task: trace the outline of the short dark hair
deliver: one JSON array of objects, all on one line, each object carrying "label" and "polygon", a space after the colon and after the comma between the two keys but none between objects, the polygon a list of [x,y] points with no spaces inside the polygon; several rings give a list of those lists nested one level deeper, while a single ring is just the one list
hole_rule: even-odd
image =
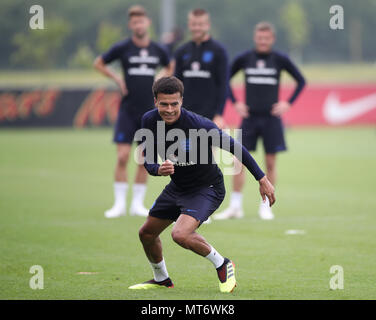
[{"label": "short dark hair", "polygon": [[255,27],[254,28],[254,32],[261,31],[271,31],[274,35],[275,33],[275,28],[273,24],[269,22],[265,21],[263,21],[258,23],[257,23]]},{"label": "short dark hair", "polygon": [[143,16],[148,17],[147,13],[144,7],[143,7],[139,5],[132,5],[128,10],[128,19],[129,19],[134,16],[139,17]]},{"label": "short dark hair", "polygon": [[163,77],[154,82],[153,86],[152,87],[153,94],[155,99],[157,99],[159,93],[165,94],[169,94],[180,93],[180,96],[183,97],[184,91],[184,86],[182,82],[177,78],[173,76],[169,76],[171,77]]},{"label": "short dark hair", "polygon": [[197,8],[192,10],[188,13],[190,14],[197,17],[198,16],[208,15],[209,17],[209,14],[207,10],[201,8]]}]

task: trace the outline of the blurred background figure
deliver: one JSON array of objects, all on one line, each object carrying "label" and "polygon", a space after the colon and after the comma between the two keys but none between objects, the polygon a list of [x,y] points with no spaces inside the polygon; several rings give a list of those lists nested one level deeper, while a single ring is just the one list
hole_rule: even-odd
[{"label": "blurred background figure", "polygon": [[161,39],[162,44],[165,46],[171,56],[172,56],[175,50],[184,37],[184,30],[178,27],[174,27],[173,31],[169,31],[162,34]]},{"label": "blurred background figure", "polygon": [[[161,75],[171,75],[172,69],[168,53],[158,44],[150,40],[149,29],[151,22],[143,6],[132,6],[128,11],[128,26],[132,33],[131,38],[120,41],[113,45],[107,52],[96,58],[94,65],[97,70],[114,81],[119,87],[123,95],[115,127],[113,140],[117,145],[117,160],[115,170],[114,195],[115,201],[113,207],[105,212],[105,217],[110,218],[118,217],[126,214],[126,196],[128,188],[128,181],[126,169],[135,133],[140,127],[142,115],[153,107],[153,98],[151,88],[153,83],[156,70],[160,65],[166,67],[161,71]],[[148,212],[143,203],[146,190],[147,174],[143,165],[138,165],[133,188],[133,198],[130,208],[130,215],[148,216]],[[123,78],[114,72],[106,65],[116,60],[120,60],[123,73]]]},{"label": "blurred background figure", "polygon": [[[276,153],[287,150],[281,116],[290,109],[291,105],[299,95],[305,85],[305,81],[301,73],[286,55],[272,49],[275,41],[275,30],[273,24],[266,22],[260,22],[255,26],[253,35],[254,49],[246,51],[236,57],[231,66],[230,76],[232,77],[240,70],[244,71],[246,87],[246,102],[238,101],[233,97],[234,106],[236,110],[243,119],[241,126],[241,143],[250,151],[255,151],[258,138],[262,138],[265,154],[265,160],[267,177],[275,187],[277,174],[276,165]],[[235,166],[239,168],[239,173],[234,175],[233,186],[229,208],[222,212],[213,217],[218,220],[232,218],[243,218],[242,190],[245,180],[244,167],[235,159]],[[287,101],[279,100],[279,92],[280,76],[282,71],[286,71],[293,77],[297,84],[294,91]],[[261,219],[270,220],[274,218],[267,198],[265,202],[261,201],[259,209],[259,215]]]},{"label": "blurred background figure", "polygon": [[224,124],[222,116],[227,96],[228,80],[228,59],[226,50],[222,44],[212,38],[210,34],[211,23],[208,11],[201,9],[194,9],[188,13],[188,28],[191,34],[191,40],[179,47],[175,53],[175,76],[183,82],[185,88],[184,101],[184,106],[189,110],[206,117],[214,121],[218,127],[222,128]]}]

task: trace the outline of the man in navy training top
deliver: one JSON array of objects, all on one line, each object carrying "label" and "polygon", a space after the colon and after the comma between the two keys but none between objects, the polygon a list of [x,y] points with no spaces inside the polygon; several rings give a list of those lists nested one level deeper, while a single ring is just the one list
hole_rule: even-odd
[{"label": "man in navy training top", "polygon": [[212,38],[209,32],[211,26],[209,13],[203,9],[194,9],[188,13],[188,27],[191,34],[191,40],[178,48],[175,53],[175,76],[183,82],[185,90],[184,102],[187,109],[213,120],[220,128],[224,127],[222,116],[227,96],[228,80],[228,56],[225,48],[217,41]]},{"label": "man in navy training top", "polygon": [[[153,97],[150,89],[154,81],[156,70],[159,66],[164,66],[158,77],[165,75],[172,75],[173,67],[169,60],[169,55],[160,45],[150,40],[149,29],[151,22],[144,8],[140,6],[132,6],[128,11],[128,27],[132,32],[132,36],[113,45],[107,52],[96,58],[94,64],[96,69],[113,80],[121,88],[122,97],[115,127],[113,140],[117,145],[117,160],[115,170],[114,197],[115,199],[113,207],[105,212],[105,217],[110,218],[118,217],[126,214],[126,195],[128,188],[126,167],[128,161],[135,132],[140,128],[142,115],[153,107]],[[137,170],[133,187],[133,198],[130,208],[130,215],[147,216],[148,211],[143,204],[146,191],[147,173],[144,167],[140,165]],[[106,65],[114,61],[120,61],[123,72],[123,77],[116,74]]]},{"label": "man in navy training top", "polygon": [[[150,210],[148,218],[139,231],[139,236],[145,252],[153,270],[154,278],[146,282],[131,286],[130,289],[150,289],[174,286],[168,274],[162,252],[162,246],[159,234],[176,220],[172,230],[172,237],[175,242],[184,248],[204,257],[211,261],[216,269],[219,280],[219,287],[221,292],[232,292],[236,285],[234,263],[217,252],[196,230],[221,204],[225,195],[225,190],[222,172],[213,160],[212,147],[216,146],[226,150],[236,155],[259,182],[261,195],[264,200],[268,197],[271,205],[275,202],[274,188],[247,150],[239,143],[223,132],[210,120],[182,107],[184,86],[180,80],[175,77],[164,77],[155,82],[153,86],[154,101],[157,108],[146,113],[142,119],[142,133],[135,139],[143,139],[145,146],[145,166],[150,175],[157,176],[170,176],[171,180],[159,196]],[[158,154],[164,163],[158,165]],[[202,133],[198,137],[194,133]],[[203,156],[206,152],[207,158]]]},{"label": "man in navy training top", "polygon": [[[288,111],[302,90],[305,84],[303,76],[287,56],[271,49],[276,39],[273,25],[266,22],[261,22],[254,28],[254,37],[255,49],[247,51],[236,57],[230,68],[230,77],[234,76],[239,70],[243,70],[245,74],[246,90],[246,104],[242,102],[233,100],[235,108],[242,118],[241,131],[243,145],[250,151],[255,151],[258,138],[262,138],[264,147],[267,176],[271,183],[275,186],[276,180],[276,153],[286,150],[283,124],[281,120],[281,115]],[[231,195],[229,207],[222,212],[215,215],[214,219],[243,218],[242,191],[245,180],[245,173],[243,168],[239,168],[239,162],[234,159],[238,174],[234,175],[233,182],[233,191]],[[278,96],[279,90],[280,75],[282,70],[287,71],[298,84],[288,101],[281,101]],[[268,220],[273,219],[274,215],[268,203],[261,202],[259,209],[259,216],[263,219]]]}]

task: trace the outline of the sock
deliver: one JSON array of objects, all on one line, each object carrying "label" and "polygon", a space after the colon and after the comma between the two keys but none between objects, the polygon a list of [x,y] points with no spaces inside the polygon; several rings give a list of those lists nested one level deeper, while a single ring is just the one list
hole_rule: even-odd
[{"label": "sock", "polygon": [[206,258],[212,262],[215,268],[216,268],[220,267],[223,263],[224,262],[224,258],[211,246],[211,252],[204,258]]},{"label": "sock", "polygon": [[132,205],[143,206],[145,194],[146,192],[146,184],[136,183],[134,184],[133,185],[133,196]]},{"label": "sock", "polygon": [[270,203],[268,198],[266,195],[266,201],[264,202],[261,198],[261,206],[268,207],[270,207]]},{"label": "sock", "polygon": [[229,262],[231,261],[227,258],[224,258],[224,261],[220,267],[216,268],[218,272],[219,270],[223,265],[228,263]]},{"label": "sock", "polygon": [[128,184],[125,182],[115,182],[114,185],[114,190],[115,204],[113,205],[120,207],[125,208],[126,204],[126,195],[128,187]]},{"label": "sock", "polygon": [[162,261],[158,263],[154,263],[150,262],[153,272],[154,276],[154,280],[158,282],[165,280],[169,277],[165,263],[164,259],[162,259]]},{"label": "sock", "polygon": [[231,195],[230,202],[230,207],[237,209],[241,209],[242,207],[242,194],[241,192],[237,192],[233,191]]}]

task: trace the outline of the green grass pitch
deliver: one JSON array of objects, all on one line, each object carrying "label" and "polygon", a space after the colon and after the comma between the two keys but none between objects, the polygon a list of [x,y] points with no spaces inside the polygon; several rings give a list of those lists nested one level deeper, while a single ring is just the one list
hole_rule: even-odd
[{"label": "green grass pitch", "polygon": [[[127,286],[152,278],[152,273],[138,238],[138,230],[145,218],[127,216],[112,220],[104,219],[103,212],[111,206],[113,201],[112,188],[115,147],[111,142],[111,129],[74,130],[0,130],[0,299],[375,299],[376,259],[376,199],[375,195],[376,167],[376,132],[374,128],[357,128],[287,129],[288,152],[279,155],[279,178],[276,191],[277,201],[274,210],[277,218],[273,221],[261,221],[256,214],[259,201],[258,185],[249,173],[244,193],[246,216],[243,220],[217,221],[201,227],[198,231],[221,253],[236,262],[238,286],[232,294],[221,294],[218,289],[216,274],[210,262],[180,247],[172,241],[169,227],[163,234],[164,255],[170,275],[175,284],[175,289],[151,291],[130,291]],[[331,265],[341,265],[344,271],[344,290],[329,290],[330,270]],[[41,265],[44,270],[44,290],[33,290],[28,286],[31,275],[29,270],[32,265]],[[149,207],[167,182],[168,178],[150,177],[146,203]],[[227,195],[221,209],[226,207],[231,189],[231,177],[226,176]],[[285,235],[286,230],[304,230],[305,234]],[[253,155],[262,164],[261,143],[258,152]],[[135,164],[131,163],[129,173],[133,180]],[[83,275],[78,272],[94,272],[97,274]]]}]

